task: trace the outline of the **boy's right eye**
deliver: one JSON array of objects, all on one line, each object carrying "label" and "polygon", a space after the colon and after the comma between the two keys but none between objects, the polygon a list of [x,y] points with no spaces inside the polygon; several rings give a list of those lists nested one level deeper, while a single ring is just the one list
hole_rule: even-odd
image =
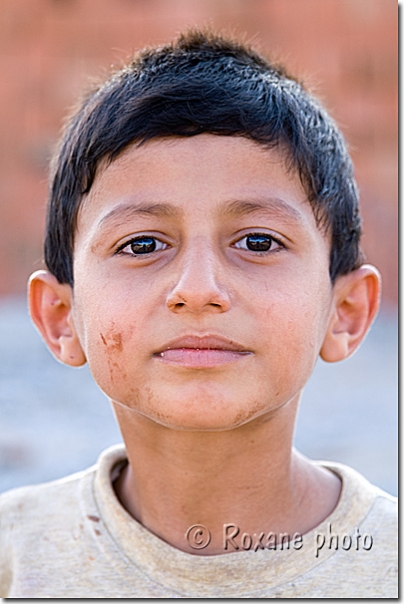
[{"label": "boy's right eye", "polygon": [[120,253],[138,256],[138,255],[142,255],[149,254],[153,252],[162,250],[168,248],[167,244],[164,243],[155,237],[146,235],[148,236],[140,236],[132,239],[126,242],[118,248],[117,253]]}]

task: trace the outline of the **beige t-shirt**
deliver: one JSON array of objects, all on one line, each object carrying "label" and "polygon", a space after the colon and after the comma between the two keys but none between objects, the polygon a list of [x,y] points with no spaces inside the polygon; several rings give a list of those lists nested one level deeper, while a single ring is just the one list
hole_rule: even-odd
[{"label": "beige t-shirt", "polygon": [[260,546],[244,537],[244,551],[239,537],[234,540],[240,547],[239,551],[215,556],[201,556],[185,553],[169,545],[145,529],[122,508],[112,488],[112,482],[126,457],[122,445],[107,450],[100,457],[96,466],[64,479],[45,484],[13,490],[0,497],[0,596],[12,598],[173,598],[177,597],[190,598],[356,598],[397,597],[397,535],[395,499],[369,483],[353,469],[337,464],[323,464],[339,475],[343,481],[342,493],[337,508],[321,525],[301,538],[283,545],[265,537]]}]

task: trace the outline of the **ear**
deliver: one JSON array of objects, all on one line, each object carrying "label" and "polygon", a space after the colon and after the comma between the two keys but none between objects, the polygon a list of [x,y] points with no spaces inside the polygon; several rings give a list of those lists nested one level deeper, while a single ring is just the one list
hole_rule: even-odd
[{"label": "ear", "polygon": [[78,338],[72,315],[72,304],[73,294],[71,286],[67,284],[61,284],[56,277],[47,271],[37,271],[30,277],[28,287],[28,298],[31,317],[54,356],[63,363],[73,366],[80,366],[85,363],[86,359]]},{"label": "ear", "polygon": [[320,353],[321,358],[328,362],[336,362],[349,357],[359,346],[364,339],[378,311],[380,300],[381,277],[376,268],[370,265],[362,265],[360,268],[346,275],[339,277],[334,285],[334,308]]}]

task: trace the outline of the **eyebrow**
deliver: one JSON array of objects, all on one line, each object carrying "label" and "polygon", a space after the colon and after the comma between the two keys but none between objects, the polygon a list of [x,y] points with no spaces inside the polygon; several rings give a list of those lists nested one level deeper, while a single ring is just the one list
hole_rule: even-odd
[{"label": "eyebrow", "polygon": [[[232,200],[226,203],[220,212],[232,218],[237,218],[259,212],[269,214],[270,216],[285,220],[290,220],[302,224],[304,220],[302,215],[299,211],[282,199],[274,197],[264,197],[261,199],[247,200],[249,199]],[[133,203],[122,203],[115,207],[100,219],[98,227],[105,226],[114,226],[138,216],[150,216],[177,219],[183,214],[183,211],[171,204],[167,203],[131,202]]]},{"label": "eyebrow", "polygon": [[130,203],[118,205],[101,218],[98,224],[99,227],[105,224],[111,225],[116,224],[120,224],[125,221],[137,216],[149,216],[173,218],[178,218],[181,213],[181,210],[169,204],[155,203]]},{"label": "eyebrow", "polygon": [[263,197],[265,198],[254,200],[236,200],[228,202],[225,206],[225,213],[234,217],[238,217],[255,213],[261,212],[269,214],[274,217],[293,220],[294,222],[303,223],[304,221],[302,214],[295,208],[282,199],[274,197]]}]

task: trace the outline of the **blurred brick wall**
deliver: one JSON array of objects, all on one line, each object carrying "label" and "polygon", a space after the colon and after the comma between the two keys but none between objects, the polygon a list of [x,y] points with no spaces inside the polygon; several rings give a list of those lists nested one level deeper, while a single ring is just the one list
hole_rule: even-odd
[{"label": "blurred brick wall", "polygon": [[0,0],[0,295],[23,292],[28,274],[41,266],[42,244],[47,188],[47,161],[67,111],[90,77],[102,75],[111,65],[120,65],[134,50],[148,43],[161,43],[170,39],[186,26],[208,24],[232,30],[256,42],[267,55],[282,59],[291,71],[303,77],[337,120],[350,144],[361,194],[365,226],[364,246],[369,260],[378,266],[383,276],[385,305],[397,304],[397,139],[397,65],[398,61],[397,4],[396,0]]}]

